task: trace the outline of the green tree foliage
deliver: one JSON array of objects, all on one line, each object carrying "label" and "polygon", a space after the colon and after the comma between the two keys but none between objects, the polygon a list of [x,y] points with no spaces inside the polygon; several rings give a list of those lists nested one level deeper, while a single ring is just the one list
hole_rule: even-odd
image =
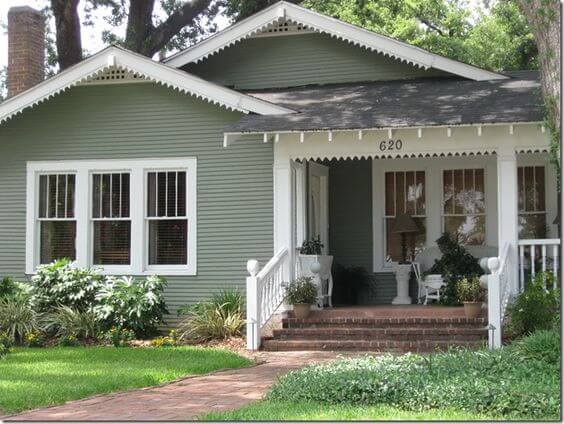
[{"label": "green tree foliage", "polygon": [[414,45],[447,57],[487,69],[500,70],[533,69],[537,67],[537,51],[533,36],[525,18],[514,3],[502,0],[485,4],[475,10],[467,0],[381,0],[377,1],[359,0],[305,0],[304,6],[347,22]]}]

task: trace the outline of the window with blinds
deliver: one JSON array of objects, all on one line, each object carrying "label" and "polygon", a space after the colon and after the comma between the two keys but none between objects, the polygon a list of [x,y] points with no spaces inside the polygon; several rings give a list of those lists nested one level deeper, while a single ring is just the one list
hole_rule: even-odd
[{"label": "window with blinds", "polygon": [[38,210],[40,254],[39,263],[47,264],[55,260],[65,258],[76,260],[76,230],[75,207],[75,174],[49,174],[39,176],[38,205]]},{"label": "window with blinds", "polygon": [[425,244],[426,240],[426,212],[425,189],[425,171],[396,171],[396,172],[385,172],[385,221],[386,243],[386,262],[395,262],[401,260],[401,235],[392,232],[396,216],[403,214],[410,214],[420,228],[420,232],[409,238],[408,242],[409,252],[411,256],[415,256]]},{"label": "window with blinds", "polygon": [[443,171],[443,224],[444,230],[454,236],[460,243],[468,245],[480,245],[485,244],[486,236],[486,213],[484,169],[456,169]]},{"label": "window with blinds", "polygon": [[545,166],[525,166],[523,167],[518,167],[518,199],[519,221],[519,239],[525,239],[546,238],[547,234],[546,215],[545,188]]},{"label": "window with blinds", "polygon": [[92,205],[93,239],[93,265],[129,265],[131,261],[130,253],[131,249],[130,189],[130,173],[94,173],[92,177]]},{"label": "window with blinds", "polygon": [[148,223],[148,265],[187,265],[188,229],[187,206],[186,171],[156,171],[147,173],[147,210],[146,219]]},{"label": "window with blinds", "polygon": [[197,159],[193,157],[105,160],[41,161],[27,163],[26,230],[26,273],[33,274],[39,264],[47,264],[59,259],[68,258],[82,267],[98,267],[103,273],[123,275],[132,274],[197,275]]}]

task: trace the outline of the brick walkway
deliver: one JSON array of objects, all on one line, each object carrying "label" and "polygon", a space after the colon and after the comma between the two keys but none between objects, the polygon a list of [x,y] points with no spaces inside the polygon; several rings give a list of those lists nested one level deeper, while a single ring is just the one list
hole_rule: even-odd
[{"label": "brick walkway", "polygon": [[192,420],[208,412],[235,409],[262,398],[277,376],[311,363],[326,361],[335,358],[336,354],[329,352],[286,352],[282,354],[276,353],[262,354],[267,363],[247,368],[218,372],[203,376],[186,378],[163,386],[136,390],[92,397],[83,400],[73,401],[57,406],[35,410],[4,418],[5,421],[27,420],[44,421],[73,421],[84,420],[91,421],[102,420],[113,421],[122,420],[143,421]]}]

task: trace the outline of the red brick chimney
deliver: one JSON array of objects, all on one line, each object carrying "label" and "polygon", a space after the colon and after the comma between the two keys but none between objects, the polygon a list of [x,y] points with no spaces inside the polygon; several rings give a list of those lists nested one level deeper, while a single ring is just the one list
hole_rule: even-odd
[{"label": "red brick chimney", "polygon": [[9,8],[8,14],[8,54],[7,83],[8,97],[14,96],[28,89],[44,80],[45,36],[44,18],[41,12],[27,6]]}]

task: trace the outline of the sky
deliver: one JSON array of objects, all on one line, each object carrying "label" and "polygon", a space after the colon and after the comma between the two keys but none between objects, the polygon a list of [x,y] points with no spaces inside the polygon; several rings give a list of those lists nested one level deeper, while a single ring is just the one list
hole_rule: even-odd
[{"label": "sky", "polygon": [[[12,7],[17,6],[30,6],[37,9],[41,9],[50,2],[47,0],[0,0],[0,69],[7,65],[7,56],[8,40],[6,31],[8,10]],[[90,54],[102,49],[105,46],[101,39],[101,31],[112,28],[107,24],[101,18],[94,15],[94,26],[82,26],[82,42],[83,46]],[[219,28],[223,28],[229,24],[225,18],[217,20]],[[125,27],[120,29],[125,32]],[[79,10],[81,13],[81,8],[79,4]]]}]

